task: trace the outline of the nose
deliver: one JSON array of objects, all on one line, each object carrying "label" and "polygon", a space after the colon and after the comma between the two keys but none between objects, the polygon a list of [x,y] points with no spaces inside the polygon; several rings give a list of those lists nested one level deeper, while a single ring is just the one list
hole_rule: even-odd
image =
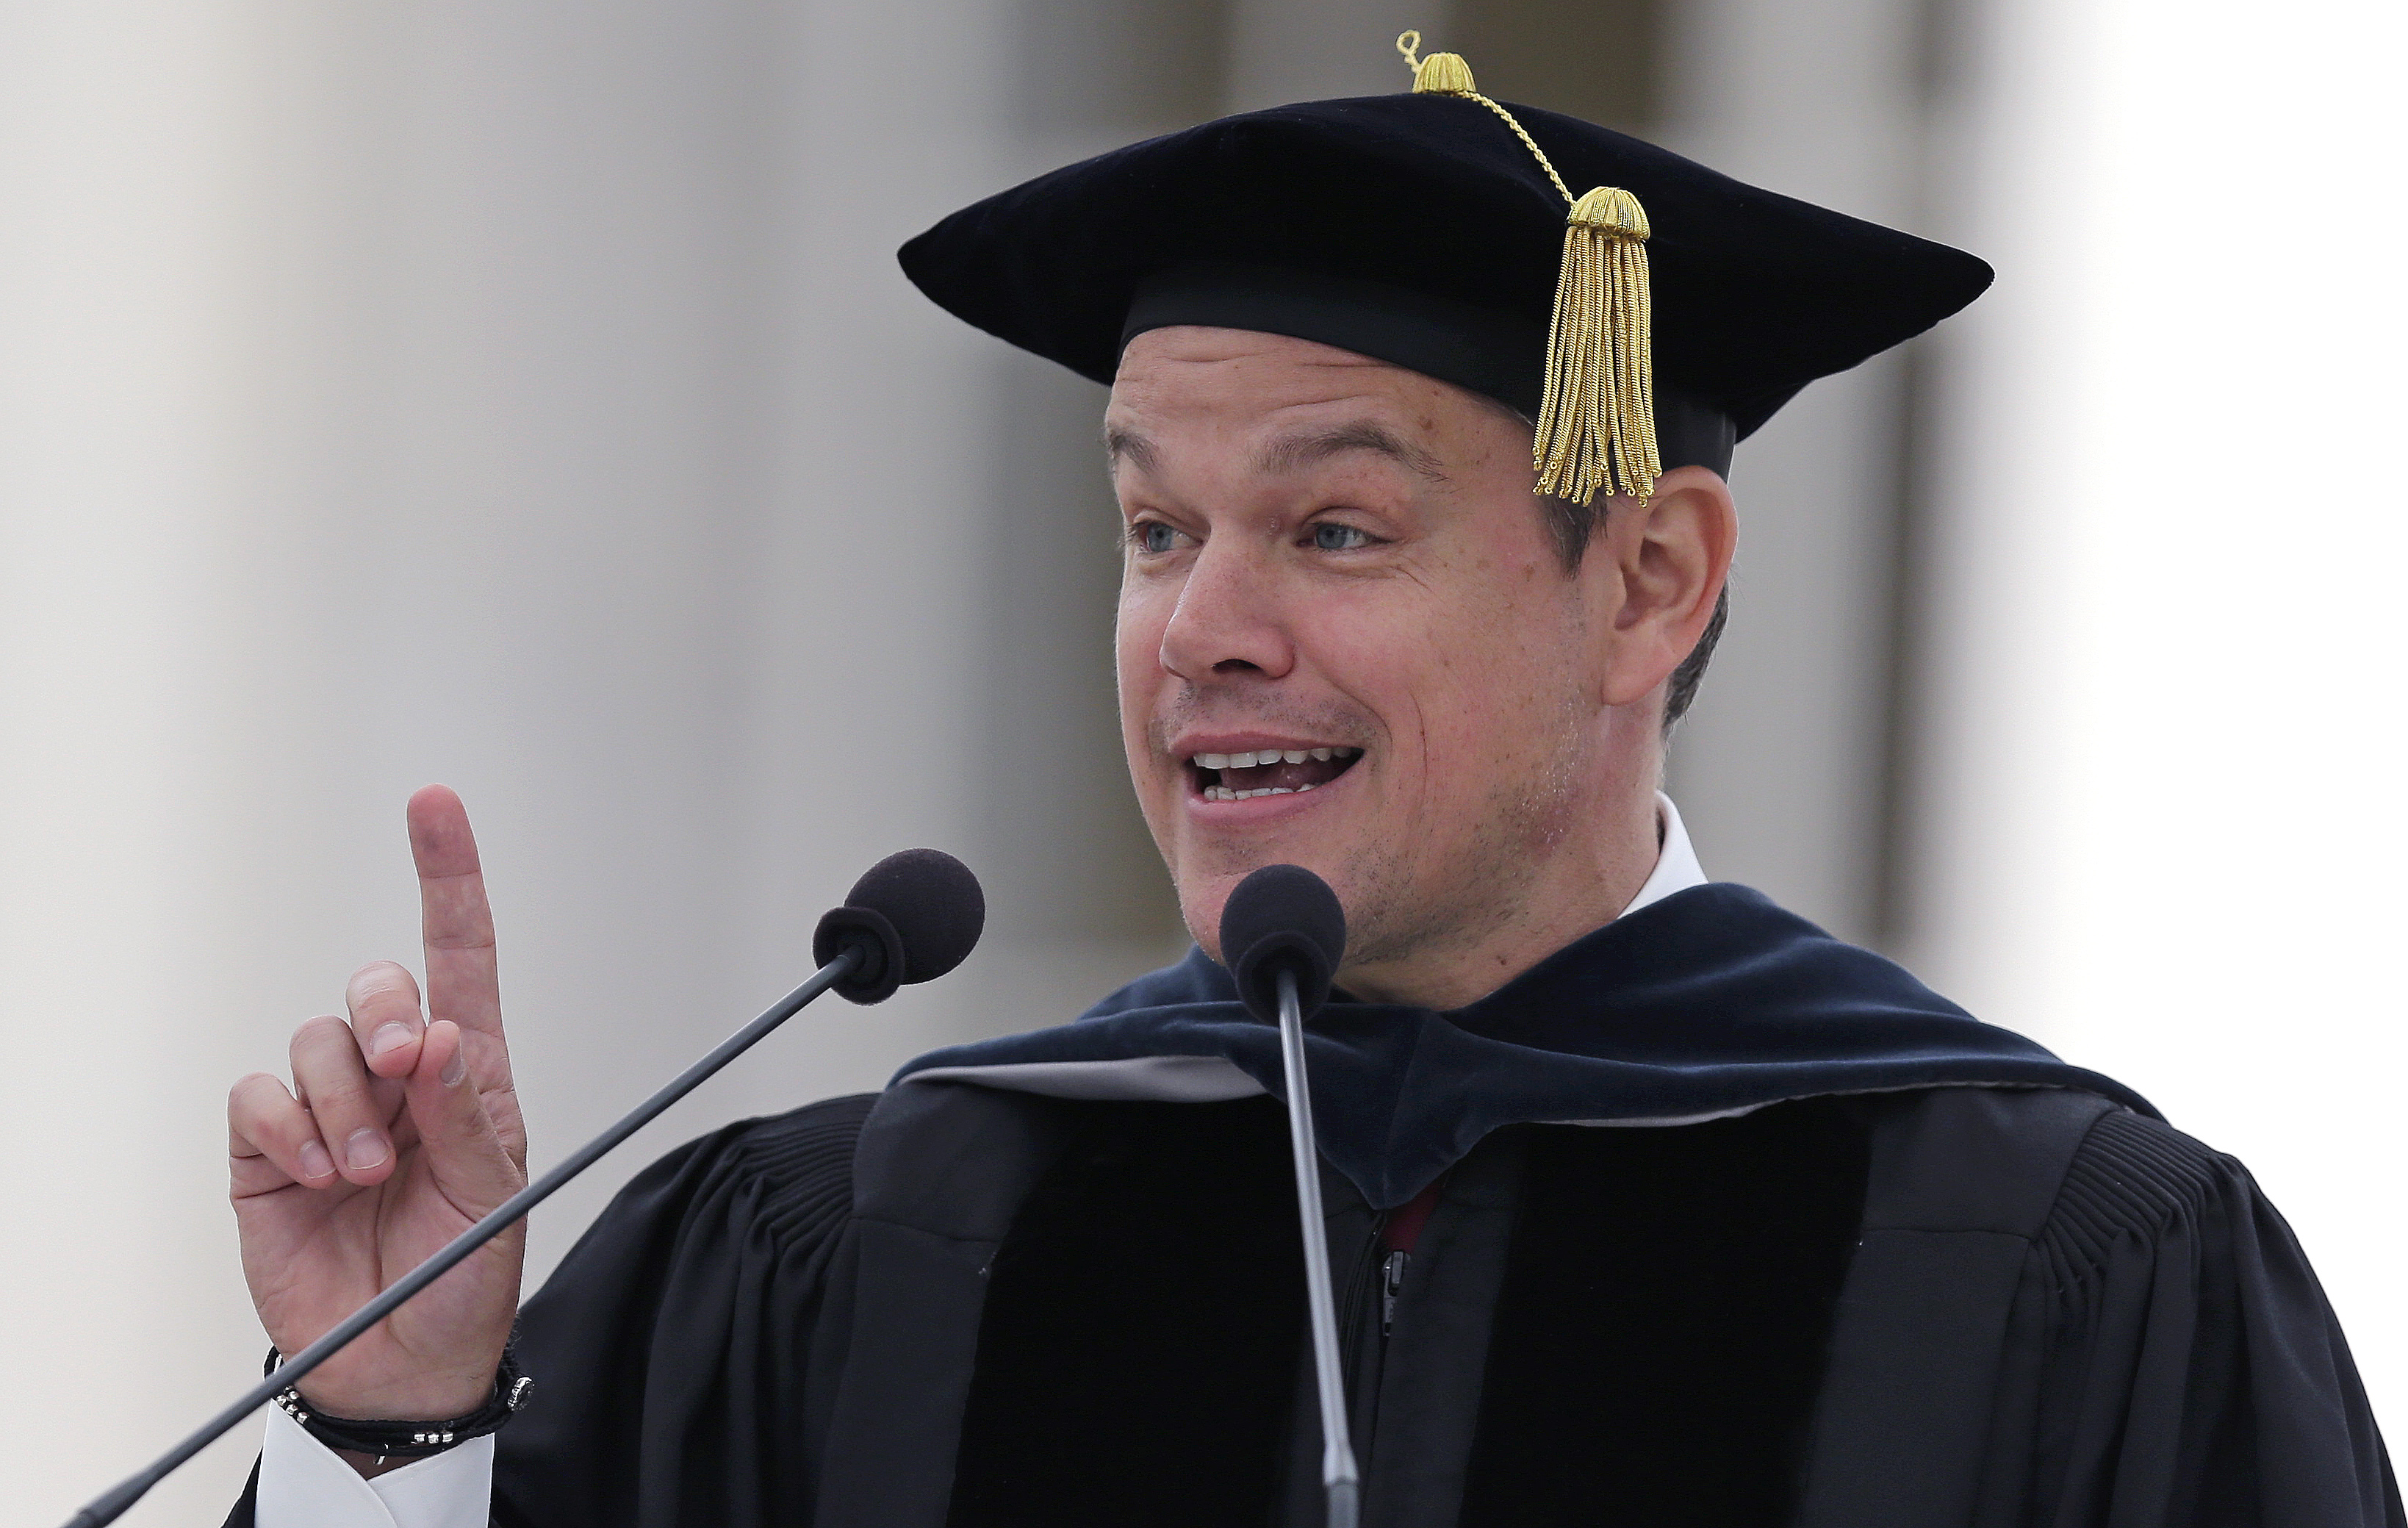
[{"label": "nose", "polygon": [[1209,541],[1193,562],[1161,641],[1159,659],[1166,670],[1195,685],[1250,672],[1279,679],[1294,667],[1295,649],[1279,613],[1270,574],[1231,536]]}]

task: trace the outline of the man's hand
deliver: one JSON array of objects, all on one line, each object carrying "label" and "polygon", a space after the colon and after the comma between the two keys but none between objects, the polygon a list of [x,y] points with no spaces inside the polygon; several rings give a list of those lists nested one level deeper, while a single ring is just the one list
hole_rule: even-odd
[{"label": "man's hand", "polygon": [[[426,786],[409,800],[407,819],[422,893],[427,1004],[405,967],[382,961],[357,972],[348,987],[349,1021],[326,1016],[303,1024],[291,1041],[292,1092],[274,1075],[254,1073],[235,1084],[229,1101],[232,1192],[247,1279],[261,1320],[280,1352],[296,1352],[524,1186],[525,1142],[500,1018],[494,931],[473,837],[460,799],[446,786]],[[332,1415],[363,1419],[444,1420],[474,1411],[487,1399],[517,1307],[524,1241],[523,1221],[494,1240],[302,1381],[305,1397]]]}]

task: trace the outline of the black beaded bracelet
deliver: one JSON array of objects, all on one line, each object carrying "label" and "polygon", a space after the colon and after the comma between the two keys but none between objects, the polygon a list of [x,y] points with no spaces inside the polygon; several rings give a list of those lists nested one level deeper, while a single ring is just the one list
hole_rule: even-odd
[{"label": "black beaded bracelet", "polygon": [[[468,1440],[498,1431],[523,1404],[535,1381],[518,1368],[513,1343],[505,1347],[492,1394],[480,1408],[462,1418],[437,1421],[356,1420],[333,1417],[316,1409],[291,1386],[274,1396],[273,1403],[317,1440],[330,1448],[388,1458],[423,1458],[437,1454]],[[273,1374],[282,1358],[271,1346],[263,1374]]]}]

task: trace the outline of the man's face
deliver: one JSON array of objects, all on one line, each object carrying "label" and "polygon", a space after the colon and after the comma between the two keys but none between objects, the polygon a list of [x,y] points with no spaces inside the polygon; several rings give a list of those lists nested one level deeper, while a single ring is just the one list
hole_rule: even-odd
[{"label": "man's face", "polygon": [[1528,427],[1473,396],[1415,373],[1314,343],[1243,331],[1186,327],[1141,334],[1125,352],[1106,420],[1126,541],[1116,656],[1125,742],[1137,795],[1176,882],[1187,927],[1214,952],[1222,904],[1240,878],[1265,863],[1297,862],[1327,879],[1349,912],[1349,967],[1398,959],[1436,942],[1470,944],[1517,907],[1595,792],[1600,730],[1594,580],[1566,573],[1532,492]]}]

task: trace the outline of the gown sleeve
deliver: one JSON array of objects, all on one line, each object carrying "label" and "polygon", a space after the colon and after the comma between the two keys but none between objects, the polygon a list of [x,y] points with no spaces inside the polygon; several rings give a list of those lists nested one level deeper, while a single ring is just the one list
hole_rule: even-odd
[{"label": "gown sleeve", "polygon": [[853,1147],[875,1097],[865,1095],[815,1104],[775,1118],[742,1122],[671,1153],[629,1184],[523,1310],[518,1335],[522,1365],[538,1379],[526,1409],[497,1438],[494,1519],[497,1528],[662,1528],[703,1522],[739,1528],[808,1522],[812,1487],[805,1446],[817,1323],[848,1239]]},{"label": "gown sleeve", "polygon": [[2034,1246],[2014,1319],[2019,1339],[2009,1346],[2024,1382],[2002,1396],[2009,1431],[2029,1430],[2028,1444],[1994,1452],[2021,1478],[1994,1480],[1983,1522],[2067,1528],[2401,1528],[2401,1498],[2344,1338],[2295,1237],[2241,1165],[2153,1119],[2118,1110],[2100,1117],[2071,1162],[2057,1205]]},{"label": "gown sleeve", "polygon": [[[521,1312],[517,1339],[522,1367],[537,1380],[524,1409],[494,1439],[493,1528],[671,1528],[700,1522],[722,1528],[781,1528],[809,1523],[813,1484],[808,1459],[819,1316],[845,1285],[854,1146],[874,1095],[821,1102],[780,1117],[738,1122],[668,1153],[623,1189]],[[226,1527],[250,1528],[257,1476]]]}]

